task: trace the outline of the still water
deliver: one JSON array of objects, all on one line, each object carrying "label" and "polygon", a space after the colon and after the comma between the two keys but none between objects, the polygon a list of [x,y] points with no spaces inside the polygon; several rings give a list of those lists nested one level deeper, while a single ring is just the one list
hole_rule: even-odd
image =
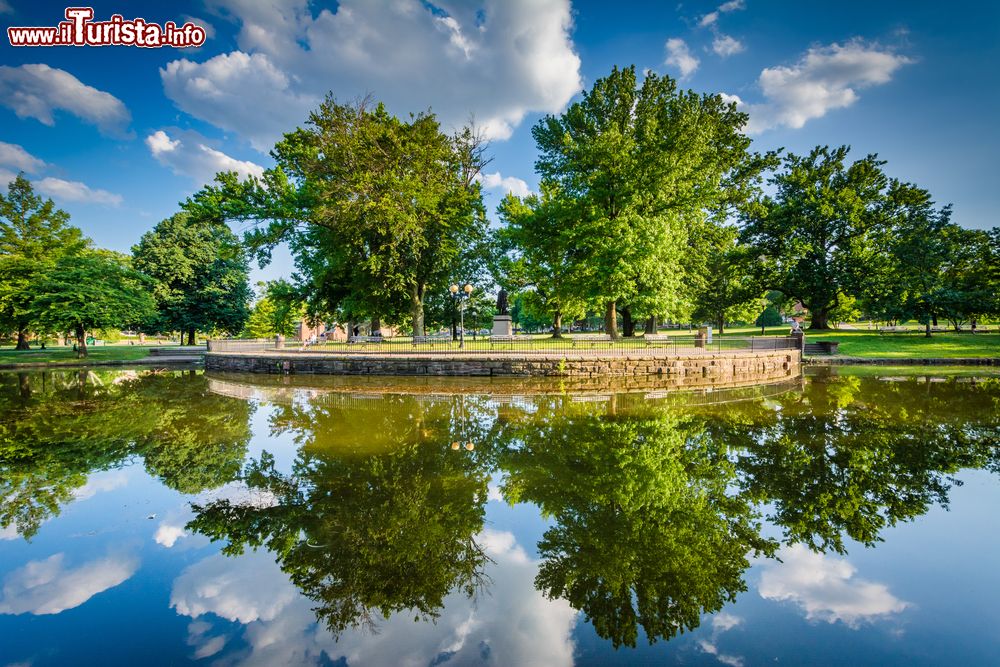
[{"label": "still water", "polygon": [[0,665],[614,665],[1000,665],[1000,380],[981,371],[823,370],[787,384],[708,393],[577,389],[561,385],[283,378],[177,372],[59,372],[0,375]]}]

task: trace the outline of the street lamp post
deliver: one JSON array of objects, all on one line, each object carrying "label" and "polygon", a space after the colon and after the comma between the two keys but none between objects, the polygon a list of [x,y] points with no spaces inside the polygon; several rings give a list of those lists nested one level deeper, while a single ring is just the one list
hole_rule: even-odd
[{"label": "street lamp post", "polygon": [[460,313],[460,348],[464,348],[464,312],[465,304],[473,290],[472,284],[466,284],[460,289],[457,284],[452,284],[449,288],[452,297],[457,300]]}]

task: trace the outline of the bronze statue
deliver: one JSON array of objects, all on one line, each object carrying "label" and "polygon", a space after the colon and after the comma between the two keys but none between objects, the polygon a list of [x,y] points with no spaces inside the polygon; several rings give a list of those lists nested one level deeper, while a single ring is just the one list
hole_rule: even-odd
[{"label": "bronze statue", "polygon": [[507,292],[501,288],[498,294],[496,305],[497,315],[509,315],[508,297]]}]

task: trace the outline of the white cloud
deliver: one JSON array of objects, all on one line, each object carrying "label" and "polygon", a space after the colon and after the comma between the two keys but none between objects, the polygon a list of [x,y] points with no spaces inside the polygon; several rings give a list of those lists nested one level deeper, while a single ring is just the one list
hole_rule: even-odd
[{"label": "white cloud", "polygon": [[266,152],[282,134],[305,122],[308,114],[330,90],[343,102],[370,93],[399,115],[432,107],[448,131],[473,117],[490,139],[506,139],[529,112],[559,112],[581,87],[580,61],[570,37],[572,18],[569,0],[481,0],[449,6],[445,16],[417,0],[376,3],[360,0],[342,0],[335,13],[325,9],[314,14],[306,0],[289,0],[269,4],[235,0],[218,0],[217,5],[240,23],[238,50],[200,62],[181,58],[160,69],[165,92],[183,111],[248,139],[255,148]]},{"label": "white cloud", "polygon": [[101,492],[111,491],[126,486],[128,482],[127,476],[125,472],[121,470],[112,470],[95,473],[89,476],[87,482],[82,486],[72,491],[73,495],[76,500],[86,500]]},{"label": "white cloud", "polygon": [[781,126],[799,129],[809,120],[822,117],[832,110],[850,106],[859,99],[858,90],[887,83],[899,68],[914,61],[882,47],[856,39],[844,44],[812,47],[794,65],[764,68],[757,81],[766,101],[758,104],[744,104],[742,108],[750,114],[749,132],[756,133]]},{"label": "white cloud", "polygon": [[724,58],[741,52],[745,50],[744,44],[738,40],[728,35],[719,34],[713,39],[712,48],[717,55]]},{"label": "white cloud", "polygon": [[130,578],[138,568],[139,560],[133,557],[105,557],[68,570],[64,565],[65,554],[59,553],[43,560],[31,562],[5,576],[0,603],[0,614],[19,614],[28,613],[36,615],[56,614],[83,604],[95,595],[118,585]]},{"label": "white cloud", "polygon": [[56,110],[64,110],[97,127],[105,135],[122,138],[129,136],[127,129],[131,121],[131,115],[122,101],[108,93],[84,84],[70,73],[41,64],[26,64],[18,67],[0,66],[0,104],[12,109],[19,118],[33,118],[50,127],[56,123],[53,114]]},{"label": "white cloud", "polygon": [[264,168],[254,162],[238,160],[208,145],[208,139],[193,131],[183,131],[175,132],[175,139],[164,130],[158,130],[146,137],[145,142],[154,158],[177,174],[190,177],[199,185],[212,182],[217,172],[236,171],[241,177],[254,176],[259,177],[263,175]]},{"label": "white cloud", "polygon": [[174,582],[170,604],[179,614],[195,618],[210,612],[227,620],[247,624],[257,621],[269,621],[275,619],[299,594],[284,574],[276,570],[274,556],[265,550],[248,552],[235,560],[219,555],[207,558],[187,568]]},{"label": "white cloud", "polygon": [[793,602],[804,610],[807,619],[832,623],[840,621],[853,628],[861,623],[899,613],[910,605],[894,596],[884,584],[872,582],[856,577],[856,568],[844,559],[831,557],[813,552],[801,544],[781,549],[779,556],[783,563],[769,562],[764,566],[758,590],[764,599]]},{"label": "white cloud", "polygon": [[213,39],[216,35],[215,27],[207,21],[201,18],[186,14],[181,14],[180,18],[182,22],[190,22],[204,29],[206,34],[206,39]]},{"label": "white cloud", "polygon": [[697,645],[702,651],[713,656],[721,663],[733,667],[742,667],[745,663],[742,657],[721,652],[718,646],[718,641],[720,635],[743,624],[742,618],[724,611],[713,615],[711,622],[711,631],[708,637],[697,640]]},{"label": "white cloud", "polygon": [[0,141],[0,167],[4,167],[18,171],[23,171],[29,173],[36,173],[47,166],[44,161],[31,155],[21,146]]},{"label": "white cloud", "polygon": [[504,177],[498,172],[477,175],[478,180],[482,182],[484,188],[502,190],[505,194],[509,192],[519,197],[525,197],[530,194],[530,190],[526,182],[520,178],[508,176]]},{"label": "white cloud", "polygon": [[82,203],[89,203],[116,206],[120,205],[123,200],[122,196],[102,189],[93,189],[81,182],[71,181],[53,177],[46,177],[34,183],[34,188],[39,192],[54,199],[65,202]]},{"label": "white cloud", "polygon": [[177,541],[188,536],[182,525],[177,525],[161,522],[154,536],[154,541],[158,544],[167,548],[172,548]]},{"label": "white cloud", "polygon": [[680,71],[681,78],[686,78],[695,71],[696,71],[699,65],[699,61],[690,51],[685,41],[680,38],[669,38],[665,44],[666,55],[665,64],[675,67]]},{"label": "white cloud", "polygon": [[731,0],[722,4],[714,11],[710,12],[702,17],[699,22],[699,26],[706,27],[715,26],[721,14],[728,13],[739,10],[745,9],[745,4],[743,0]]},{"label": "white cloud", "polygon": [[486,530],[475,538],[495,562],[485,569],[493,584],[475,601],[458,592],[448,596],[438,619],[431,623],[413,623],[414,613],[401,612],[388,619],[374,618],[379,631],[373,634],[361,629],[346,631],[337,641],[316,623],[312,602],[300,595],[268,553],[248,553],[234,559],[215,554],[185,570],[175,582],[170,603],[181,614],[191,616],[199,626],[189,625],[189,639],[198,654],[216,654],[224,648],[217,634],[211,634],[211,614],[246,624],[239,644],[248,646],[249,654],[241,654],[241,665],[302,664],[325,653],[333,663],[342,657],[351,665],[426,665],[443,656],[450,655],[447,664],[482,663],[484,646],[489,650],[489,664],[572,666],[574,646],[570,635],[579,615],[563,600],[547,600],[533,585],[538,566],[507,532]]},{"label": "white cloud", "polygon": [[4,528],[0,528],[0,540],[15,540],[20,536],[16,524],[12,524]]}]

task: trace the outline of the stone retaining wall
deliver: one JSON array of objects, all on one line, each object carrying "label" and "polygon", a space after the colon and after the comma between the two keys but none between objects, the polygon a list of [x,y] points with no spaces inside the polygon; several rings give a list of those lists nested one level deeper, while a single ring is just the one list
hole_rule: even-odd
[{"label": "stone retaining wall", "polygon": [[247,354],[210,352],[206,355],[205,366],[207,370],[275,374],[386,375],[405,376],[469,376],[514,377],[518,376],[597,377],[659,376],[677,380],[691,386],[721,384],[768,382],[799,375],[801,371],[801,353],[797,350],[738,351],[684,355],[660,355],[646,354],[633,356],[567,355],[535,355],[518,357],[507,355],[460,356],[442,355],[385,356],[306,353],[267,353]]}]

